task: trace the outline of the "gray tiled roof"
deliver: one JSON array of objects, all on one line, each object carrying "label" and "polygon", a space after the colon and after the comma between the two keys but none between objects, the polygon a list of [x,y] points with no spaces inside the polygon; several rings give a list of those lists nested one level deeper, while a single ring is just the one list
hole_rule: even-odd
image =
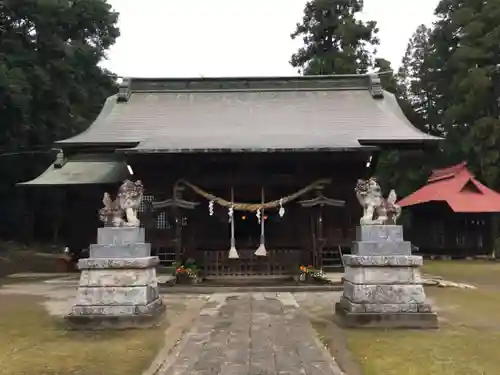
[{"label": "gray tiled roof", "polygon": [[84,133],[59,143],[63,144],[99,144],[108,143],[138,145],[132,150],[142,152],[217,151],[311,150],[316,149],[330,150],[359,148],[363,145],[414,143],[439,140],[414,128],[404,116],[393,95],[384,92],[382,97],[375,93],[367,76],[351,77],[350,80],[336,77],[281,78],[244,81],[239,79],[190,80],[187,85],[185,80],[161,80],[157,81],[137,80],[117,96],[110,97],[97,121]]}]

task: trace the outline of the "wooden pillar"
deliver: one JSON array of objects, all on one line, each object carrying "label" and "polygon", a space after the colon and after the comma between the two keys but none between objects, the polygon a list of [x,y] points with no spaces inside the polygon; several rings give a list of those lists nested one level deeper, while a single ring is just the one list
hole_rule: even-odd
[{"label": "wooden pillar", "polygon": [[497,246],[500,246],[499,231],[499,214],[497,213],[492,213],[488,215],[488,220],[486,224],[489,225],[491,236],[491,255],[495,260],[497,256],[497,251],[499,251],[500,249],[497,249]]}]

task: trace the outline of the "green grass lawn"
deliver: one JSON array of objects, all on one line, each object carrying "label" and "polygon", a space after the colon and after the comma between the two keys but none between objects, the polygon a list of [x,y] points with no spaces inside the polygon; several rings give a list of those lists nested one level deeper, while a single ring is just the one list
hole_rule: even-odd
[{"label": "green grass lawn", "polygon": [[144,330],[94,332],[85,333],[65,330],[61,319],[49,316],[38,302],[42,301],[35,296],[1,295],[0,314],[0,375],[140,375],[150,364],[164,342],[164,326],[156,329]]},{"label": "green grass lawn", "polygon": [[[420,331],[416,330],[390,330],[356,329],[340,330],[344,337],[339,339],[347,349],[348,354],[340,352],[340,359],[346,363],[345,370],[348,375],[494,375],[500,374],[500,263],[471,261],[427,261],[423,273],[444,277],[446,280],[469,283],[479,288],[475,290],[466,289],[426,287],[427,296],[437,303],[441,326],[439,330]],[[312,321],[325,342],[332,342],[334,356],[338,349],[339,343],[326,321]]]}]

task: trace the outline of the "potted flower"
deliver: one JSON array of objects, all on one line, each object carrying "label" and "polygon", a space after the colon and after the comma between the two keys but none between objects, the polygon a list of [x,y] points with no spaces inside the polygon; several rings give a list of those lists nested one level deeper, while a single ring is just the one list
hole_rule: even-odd
[{"label": "potted flower", "polygon": [[299,268],[300,271],[299,276],[299,281],[303,282],[310,281],[312,273],[314,272],[314,269],[312,265],[307,266],[301,265]]},{"label": "potted flower", "polygon": [[315,269],[312,265],[305,266],[301,265],[299,269],[300,273],[299,274],[299,281],[302,282],[317,282],[324,283],[325,279],[323,271]]},{"label": "potted flower", "polygon": [[196,265],[192,262],[186,262],[186,264],[181,264],[176,267],[175,270],[176,283],[183,284],[196,284],[201,282],[200,271]]}]

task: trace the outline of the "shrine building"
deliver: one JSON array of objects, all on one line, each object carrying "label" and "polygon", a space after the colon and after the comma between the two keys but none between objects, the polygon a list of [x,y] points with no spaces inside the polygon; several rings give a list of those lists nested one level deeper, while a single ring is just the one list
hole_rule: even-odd
[{"label": "shrine building", "polygon": [[[124,79],[117,94],[109,97],[92,125],[78,136],[56,142],[55,147],[61,150],[57,160],[40,176],[21,185],[29,187],[58,186],[66,198],[64,235],[69,242],[77,239],[80,247],[96,242],[96,228],[100,225],[97,214],[105,191],[115,195],[118,186],[124,179],[141,180],[146,190],[139,215],[155,252],[164,263],[193,257],[206,276],[279,276],[296,272],[301,264],[310,264],[326,270],[339,266],[341,249],[350,246],[362,212],[353,190],[357,179],[370,177],[381,149],[419,149],[435,144],[440,139],[417,130],[405,117],[394,96],[383,90],[378,77],[369,75],[327,76],[208,78],[138,78]],[[236,260],[229,256],[230,245],[236,252]]]},{"label": "shrine building", "polygon": [[411,224],[408,231],[408,237],[419,249],[421,253],[429,255],[442,255],[459,258],[469,256],[490,255],[495,247],[499,232],[498,221],[497,217],[500,212],[500,194],[481,183],[469,170],[466,161],[456,165],[432,171],[426,184],[397,203],[411,213]]}]

